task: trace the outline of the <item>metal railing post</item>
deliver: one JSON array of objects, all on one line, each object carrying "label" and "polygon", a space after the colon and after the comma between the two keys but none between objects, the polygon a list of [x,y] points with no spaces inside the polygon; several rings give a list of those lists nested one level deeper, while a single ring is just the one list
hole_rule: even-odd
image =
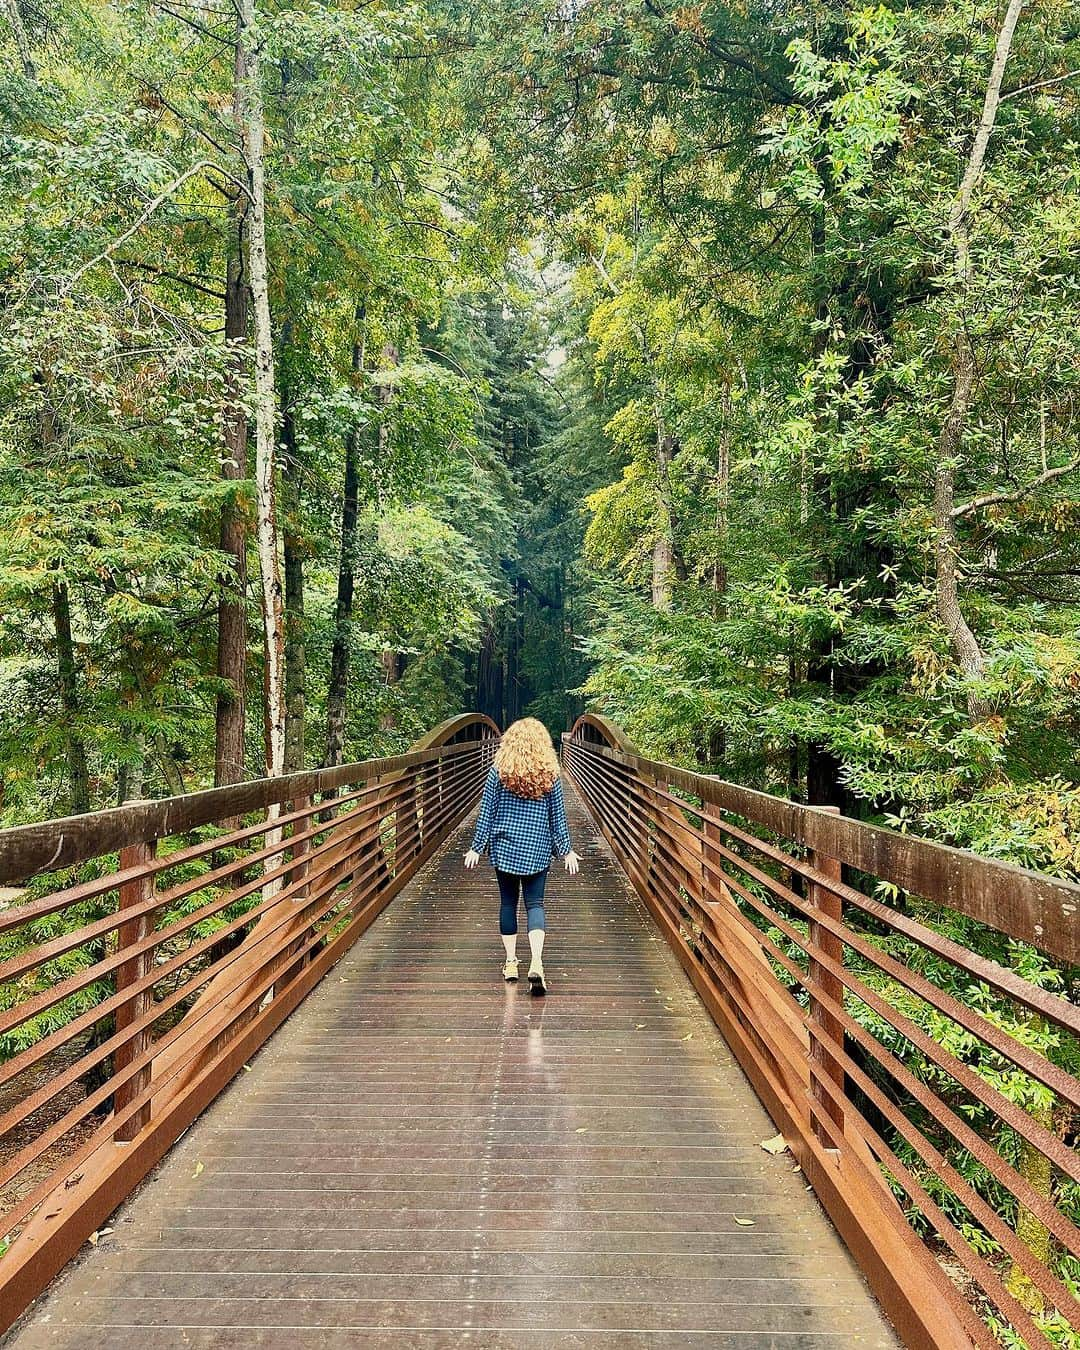
[{"label": "metal railing post", "polygon": [[[148,988],[134,994],[117,1008],[115,1015],[115,1030],[120,1033],[144,1017],[151,1009],[153,1002],[152,990]],[[153,874],[146,873],[119,886],[118,907],[120,911],[145,904],[154,895],[155,881]],[[141,943],[154,930],[155,912],[150,911],[120,924],[117,930],[117,952]],[[116,1088],[113,1102],[114,1114],[118,1114],[150,1086],[151,1071],[148,1063]],[[136,956],[117,967],[115,979],[117,993],[138,982],[151,970],[154,957],[153,950]],[[113,1074],[118,1074],[143,1054],[151,1042],[150,1031],[148,1027],[137,1032],[115,1051]],[[119,854],[120,871],[136,868],[148,868],[156,857],[157,839],[122,847]],[[119,1142],[129,1142],[149,1123],[151,1106],[148,1101],[116,1129],[114,1137]]]},{"label": "metal railing post", "polygon": [[[826,1117],[842,1135],[844,1127],[844,1109],[823,1084],[830,1083],[843,1095],[845,1088],[845,1073],[843,1063],[844,1032],[842,1025],[811,988],[809,995],[810,1077],[810,1112],[813,1133],[828,1148],[836,1148],[835,1140],[821,1118]],[[822,884],[810,881],[807,888],[807,899],[811,915],[808,934],[809,944],[837,964],[843,965],[843,940],[813,917],[815,913],[838,923],[842,920],[842,902],[840,896]],[[844,985],[810,950],[808,972],[811,983],[836,1004],[843,1006]],[[807,860],[815,870],[836,881],[842,880],[842,865],[840,860],[811,849]],[[839,816],[839,807],[820,807],[822,811]]]}]

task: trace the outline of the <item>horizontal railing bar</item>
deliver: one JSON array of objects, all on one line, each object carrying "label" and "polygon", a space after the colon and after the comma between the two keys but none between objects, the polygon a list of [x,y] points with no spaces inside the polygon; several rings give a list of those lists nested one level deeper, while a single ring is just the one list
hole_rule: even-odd
[{"label": "horizontal railing bar", "polygon": [[[167,855],[163,854],[137,868],[122,869],[103,877],[90,880],[14,908],[0,915],[0,934],[32,920],[47,916],[73,903],[81,903],[117,889],[123,884],[149,876],[156,876],[170,869],[237,845],[251,838],[283,827],[296,821],[321,815],[329,809],[334,811],[333,818],[319,822],[317,833],[329,830],[338,818],[340,809],[379,791],[378,775],[372,775],[365,785],[350,793],[314,804],[302,810],[293,810],[274,819],[266,819]],[[456,762],[466,757],[458,752],[478,743],[452,747],[442,758],[429,759],[430,763]],[[236,870],[248,865],[246,859],[240,859],[230,866]]]},{"label": "horizontal railing bar", "polygon": [[[140,992],[146,992],[194,961],[237,931],[260,920],[275,909],[283,909],[279,923],[266,927],[259,923],[251,935],[256,940],[242,944],[220,961],[214,962],[151,1009],[145,1015],[78,1060],[63,1073],[42,1086],[34,1096],[10,1109],[0,1121],[0,1137],[112,1053],[136,1038],[175,1006],[242,957],[249,956],[264,940],[292,922],[304,910],[281,905],[312,884],[321,882],[314,895],[302,897],[305,910],[333,895],[340,885],[338,873],[340,860],[332,860],[320,870],[310,869],[306,874],[221,929],[205,937],[83,1015],[92,1025]],[[39,1043],[0,1069],[0,1084],[16,1076],[39,1058]],[[49,1053],[77,1035],[65,1026],[50,1037]],[[125,962],[146,952],[147,943],[123,951]],[[313,924],[340,905],[340,897],[310,919]],[[355,839],[371,822],[361,822],[345,840]],[[236,902],[233,894],[213,906],[213,912]],[[197,924],[210,915],[205,908],[192,917]],[[377,873],[379,860],[371,858],[368,873]],[[255,887],[257,890],[276,874],[267,874]]]},{"label": "horizontal railing bar", "polygon": [[[139,905],[115,911],[99,920],[31,949],[0,967],[0,979],[11,979],[132,920],[171,906],[188,895],[215,884],[222,878],[287,852],[297,843],[340,829],[341,824],[359,812],[370,812],[377,803],[384,814],[392,814],[396,806],[387,804],[406,800],[412,789],[407,778],[393,785],[393,792],[374,803],[363,802],[350,811],[299,835],[283,836],[278,842],[159,893]],[[260,888],[269,879],[283,875],[290,868],[286,866],[263,874],[256,880],[228,892],[228,904]],[[260,827],[259,832],[279,827],[288,820],[300,820],[317,814],[321,808],[317,806]],[[215,901],[213,908],[204,907],[178,922],[188,927],[224,907]],[[375,791],[386,792],[387,784],[376,784],[371,789],[335,800],[340,805],[356,802]],[[116,875],[137,879],[147,875],[150,869],[128,869],[128,873]],[[166,932],[171,937],[184,930],[175,926],[158,934],[160,940]],[[228,846],[227,841],[217,841],[206,853]],[[340,846],[341,839],[335,836],[325,842]],[[312,858],[318,856],[321,846],[305,856]],[[453,762],[460,762],[461,756],[455,756]],[[449,772],[444,781],[452,781]],[[0,1018],[0,1032],[5,1028]]]},{"label": "horizontal railing bar", "polygon": [[[180,986],[173,996],[152,1008],[148,1014],[72,1065],[62,1077],[75,1081],[108,1055],[110,1049],[127,1044],[165,1015],[169,1007],[183,1001],[240,959],[245,958],[296,921],[297,916],[325,901],[338,890],[340,879],[333,875],[337,865],[333,862],[319,873],[307,875],[288,890],[282,890],[254,910],[234,921],[228,928],[233,931],[276,909],[282,910],[279,922],[267,927],[260,924],[251,935],[253,940],[243,944],[225,958],[196,973],[198,977]],[[38,1147],[38,1152],[28,1157],[21,1153],[0,1174],[0,1187],[33,1161],[42,1152],[93,1110],[96,1103],[89,1096],[74,1107],[58,1124],[65,1126],[42,1147],[40,1138],[27,1148]],[[145,1053],[99,1087],[96,1095],[102,1102],[122,1083],[136,1076],[169,1041],[167,1036],[151,1044]],[[305,900],[302,908],[283,905],[282,901],[292,901],[290,890],[298,890],[311,880],[312,875],[327,881],[310,902]],[[0,1136],[16,1127],[29,1113],[24,1102],[12,1107],[0,1123]],[[222,940],[227,930],[219,930],[181,954],[183,966],[192,962],[196,945],[205,951]],[[343,903],[340,895],[309,919],[312,926]],[[32,1108],[36,1111],[58,1091],[53,1080],[38,1091],[47,1095]],[[158,968],[140,982],[141,987],[151,987],[165,977],[162,968]],[[209,1003],[198,1015],[186,1017],[178,1026],[190,1027],[216,1005]],[[286,949],[289,944],[268,949],[267,964]],[[138,989],[129,985],[118,998],[129,1000]],[[140,953],[137,947],[124,952],[125,961]],[[365,880],[370,879],[378,861],[372,859]]]},{"label": "horizontal railing bar", "polygon": [[1027,943],[1075,965],[1080,965],[1080,885],[978,854],[789,801],[705,775],[609,747],[578,742],[587,753],[621,763],[641,775],[672,784],[714,806],[746,818],[800,844],[975,919],[990,928]]},{"label": "horizontal railing bar", "polygon": [[[875,1011],[961,1085],[1072,1178],[1080,1182],[1080,1159],[1055,1136],[1019,1106],[1013,1103],[961,1061],[947,1052],[914,1023],[861,981],[844,965],[833,960],[824,950],[816,948],[815,958],[823,968],[840,980],[855,997]],[[792,941],[805,950],[806,938],[766,904],[729,877],[727,883],[734,892]],[[781,950],[741,913],[739,917],[756,939],[778,959],[784,960]],[[798,982],[808,988],[809,975],[800,972]],[[850,945],[852,934],[847,933],[843,940]],[[823,916],[816,914],[815,918],[820,924]]]},{"label": "horizontal railing bar", "polygon": [[[432,748],[330,768],[256,780],[165,799],[125,805],[98,812],[0,831],[0,884],[13,884],[40,872],[56,870],[151,839],[168,837],[197,827],[306,797],[377,775],[385,775],[455,755],[485,743],[479,740]],[[277,822],[271,821],[266,828],[274,828]]]},{"label": "horizontal railing bar", "polygon": [[[667,799],[682,809],[699,814],[731,836],[785,868],[820,886],[917,943],[926,950],[950,962],[1005,995],[1074,1034],[1080,1035],[1080,1009],[1066,999],[1034,985],[992,960],[982,957],[906,915],[892,909],[844,882],[818,870],[809,864],[715,816],[680,801],[671,794],[663,793]],[[779,897],[789,901],[795,893],[770,877]],[[711,847],[720,847],[688,823],[685,828],[692,830]],[[733,859],[739,855],[724,853]]]},{"label": "horizontal railing bar", "polygon": [[[289,834],[274,844],[257,850],[153,895],[141,904],[116,910],[81,928],[71,930],[0,965],[0,981],[10,980],[129,922],[175,905],[192,894],[217,884],[237,872],[249,869],[286,852],[297,843],[315,839],[329,830],[329,825],[317,825],[301,834]],[[266,876],[261,874],[259,879],[228,892],[233,900],[265,884]],[[160,866],[128,870],[134,873],[133,879],[142,879],[167,869]],[[261,830],[279,829],[294,817],[281,818]],[[206,916],[208,911],[200,909],[184,920]],[[234,845],[229,841],[216,845],[210,852]],[[347,814],[334,822],[349,819]]]},{"label": "horizontal railing bar", "polygon": [[[74,885],[18,906],[0,915],[0,934],[59,911],[69,905],[95,899],[133,881],[149,877],[154,878],[171,869],[236,846],[252,838],[289,825],[296,821],[318,813],[320,805],[301,811],[292,811],[271,820],[263,820],[226,834],[216,836],[170,854],[161,854],[145,864],[118,870],[107,875]],[[375,789],[370,785],[335,801],[348,804]],[[243,868],[252,855],[245,856],[228,865],[234,870]],[[320,830],[330,829],[330,825],[321,825]]]},{"label": "horizontal railing bar", "polygon": [[[809,902],[714,841],[708,841],[709,846],[798,912],[808,921],[812,920],[917,996],[959,1025],[1072,1105],[1080,1109],[1080,1083],[1059,1066],[1055,1065],[933,983],[872,944],[846,924],[816,911]],[[730,874],[721,872],[724,882],[767,917],[777,918],[776,911],[766,905],[762,908]],[[823,953],[821,948],[793,928],[785,933],[809,956],[820,959]],[[1070,1018],[1057,1019],[1064,1028],[1072,1030]],[[1069,1013],[1076,1011],[1066,1004]]]},{"label": "horizontal railing bar", "polygon": [[[79,992],[135,957],[153,952],[157,947],[180,936],[191,928],[275,881],[286,877],[301,861],[285,860],[277,867],[223,895],[164,929],[154,931],[139,943],[126,946],[61,982],[0,1014],[0,1035],[5,1033],[73,994]],[[352,834],[347,833],[340,842],[345,843],[368,825],[368,821],[360,821]],[[264,904],[272,904],[295,889],[291,886],[286,891],[273,897]],[[241,925],[251,921],[253,911],[241,917]],[[339,818],[338,824],[351,819],[351,814]],[[286,838],[280,851],[287,851],[289,842]],[[213,936],[219,941],[222,935],[220,931]]]}]

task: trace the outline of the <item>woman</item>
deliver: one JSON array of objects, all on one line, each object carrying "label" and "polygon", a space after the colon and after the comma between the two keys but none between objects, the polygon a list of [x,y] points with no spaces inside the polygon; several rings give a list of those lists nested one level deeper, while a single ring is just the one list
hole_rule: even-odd
[{"label": "woman", "polygon": [[487,778],[473,841],[464,861],[467,869],[475,867],[486,848],[495,867],[500,891],[500,931],[505,949],[504,978],[509,983],[518,980],[517,938],[519,897],[524,899],[531,959],[528,977],[531,993],[542,997],[547,991],[542,959],[546,925],[543,901],[548,871],[554,852],[564,857],[567,873],[576,875],[580,860],[573,850],[566,819],[559,764],[550,736],[543,724],[533,717],[514,722],[504,733]]}]

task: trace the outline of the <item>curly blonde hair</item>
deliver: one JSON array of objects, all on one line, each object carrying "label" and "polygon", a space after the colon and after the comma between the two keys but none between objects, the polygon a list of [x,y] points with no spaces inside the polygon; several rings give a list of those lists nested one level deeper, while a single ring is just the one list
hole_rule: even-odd
[{"label": "curly blonde hair", "polygon": [[516,795],[529,799],[538,800],[550,792],[560,773],[560,768],[551,737],[543,723],[533,717],[526,717],[512,723],[503,734],[493,761],[500,779],[506,788]]}]

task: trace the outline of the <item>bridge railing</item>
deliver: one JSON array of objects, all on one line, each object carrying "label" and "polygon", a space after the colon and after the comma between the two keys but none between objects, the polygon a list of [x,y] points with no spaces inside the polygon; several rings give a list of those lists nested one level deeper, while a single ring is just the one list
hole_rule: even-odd
[{"label": "bridge railing", "polygon": [[0,1232],[11,1245],[0,1259],[0,1329],[16,1317],[366,928],[474,804],[494,753],[498,728],[487,718],[468,714],[445,723],[403,755],[238,785],[0,832],[0,884],[27,883],[23,898],[0,913]]},{"label": "bridge railing", "polygon": [[[1080,1011],[1074,1001],[1080,964],[1080,887],[645,758],[604,718],[586,714],[564,740],[564,761],[598,826],[687,971],[790,1147],[793,1157],[845,1239],[908,1346],[1080,1346],[1080,1153]],[[974,932],[996,961],[965,945]]]}]

